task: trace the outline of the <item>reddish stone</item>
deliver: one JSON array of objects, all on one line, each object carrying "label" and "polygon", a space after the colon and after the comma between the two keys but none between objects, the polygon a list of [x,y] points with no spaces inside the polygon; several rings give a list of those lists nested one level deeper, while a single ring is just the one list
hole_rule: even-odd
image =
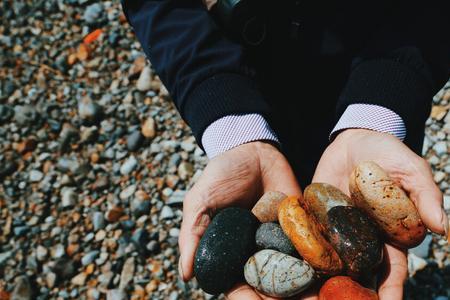
[{"label": "reddish stone", "polygon": [[320,290],[319,295],[319,300],[378,300],[378,296],[376,292],[362,286],[358,283],[354,281],[349,277],[345,276],[337,276],[327,280]]}]

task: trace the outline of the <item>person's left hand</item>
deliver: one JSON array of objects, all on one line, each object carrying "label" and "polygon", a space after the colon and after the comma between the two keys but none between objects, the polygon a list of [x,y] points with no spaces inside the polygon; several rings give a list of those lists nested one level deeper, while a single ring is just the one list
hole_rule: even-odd
[{"label": "person's left hand", "polygon": [[[364,129],[347,129],[339,134],[323,153],[315,172],[312,182],[320,182],[332,184],[349,195],[349,177],[352,171],[361,161],[374,161],[386,170],[389,176],[401,185],[415,204],[424,223],[429,229],[446,237],[448,233],[448,218],[442,207],[442,194],[434,182],[431,169],[426,161],[417,155],[398,139],[392,135]],[[398,249],[387,244],[385,250],[386,274],[379,287],[378,292],[380,300],[402,299],[404,282],[407,276],[407,259],[404,250]]]}]

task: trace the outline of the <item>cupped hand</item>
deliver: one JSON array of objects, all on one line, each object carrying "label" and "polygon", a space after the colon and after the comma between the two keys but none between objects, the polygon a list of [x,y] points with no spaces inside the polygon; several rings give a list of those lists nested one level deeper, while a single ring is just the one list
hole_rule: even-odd
[{"label": "cupped hand", "polygon": [[[364,129],[347,129],[339,134],[323,153],[315,172],[312,182],[323,182],[331,184],[349,194],[349,177],[352,171],[361,161],[373,161],[385,169],[389,176],[406,190],[410,198],[414,202],[425,225],[431,230],[447,237],[448,231],[448,218],[442,207],[442,194],[434,182],[430,166],[425,160],[417,155],[398,139],[392,135]],[[407,260],[405,251],[386,244],[385,258],[387,266],[385,276],[381,283],[378,291],[380,300],[402,299],[403,291],[403,284],[407,276]]]},{"label": "cupped hand", "polygon": [[[251,209],[257,200],[267,191],[280,191],[289,195],[301,196],[301,191],[292,170],[284,156],[271,144],[259,141],[245,144],[232,149],[216,157],[209,162],[202,175],[186,196],[183,207],[183,218],[179,240],[180,253],[179,266],[179,273],[183,280],[190,280],[193,276],[193,267],[195,252],[202,236],[215,213],[220,209],[231,206],[236,206]],[[240,284],[227,293],[227,299],[274,299],[257,294],[249,285]]]}]

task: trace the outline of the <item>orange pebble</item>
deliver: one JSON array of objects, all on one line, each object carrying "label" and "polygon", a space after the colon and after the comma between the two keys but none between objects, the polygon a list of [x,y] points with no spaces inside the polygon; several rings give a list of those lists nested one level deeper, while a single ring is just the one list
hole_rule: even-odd
[{"label": "orange pebble", "polygon": [[83,41],[85,44],[89,44],[93,42],[98,39],[98,38],[103,32],[103,30],[101,29],[97,29],[92,32],[86,35]]},{"label": "orange pebble", "polygon": [[345,276],[336,276],[326,281],[320,290],[319,295],[319,300],[378,300],[378,296],[376,292],[362,286],[358,283],[354,281],[349,277]]}]

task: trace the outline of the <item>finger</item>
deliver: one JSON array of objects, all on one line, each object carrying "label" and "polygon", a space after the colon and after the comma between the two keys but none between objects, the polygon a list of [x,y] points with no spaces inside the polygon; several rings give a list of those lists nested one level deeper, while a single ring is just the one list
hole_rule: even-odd
[{"label": "finger", "polygon": [[263,299],[257,294],[253,288],[246,284],[240,283],[236,285],[231,289],[231,290],[226,293],[225,294],[226,299],[229,300],[239,300],[244,299],[255,300],[259,300]]},{"label": "finger", "polygon": [[447,215],[443,207],[443,196],[437,185],[435,184],[431,170],[427,162],[420,158],[414,165],[408,175],[400,179],[402,187],[408,192],[411,199],[415,204],[423,222],[429,229],[439,234],[444,234],[446,238],[448,234],[448,220]]},{"label": "finger", "polygon": [[193,277],[193,269],[195,253],[201,238],[211,220],[209,212],[206,205],[203,205],[203,202],[193,187],[186,197],[183,207],[183,220],[181,226],[179,240],[178,240],[180,252],[179,264],[178,267],[180,276],[182,280],[187,281]]},{"label": "finger", "polygon": [[385,256],[384,260],[386,265],[386,274],[382,281],[378,291],[379,299],[382,300],[401,300],[403,296],[403,288],[404,282],[407,277],[407,260],[406,255],[403,251],[396,248],[392,246],[386,244],[384,251]]}]

